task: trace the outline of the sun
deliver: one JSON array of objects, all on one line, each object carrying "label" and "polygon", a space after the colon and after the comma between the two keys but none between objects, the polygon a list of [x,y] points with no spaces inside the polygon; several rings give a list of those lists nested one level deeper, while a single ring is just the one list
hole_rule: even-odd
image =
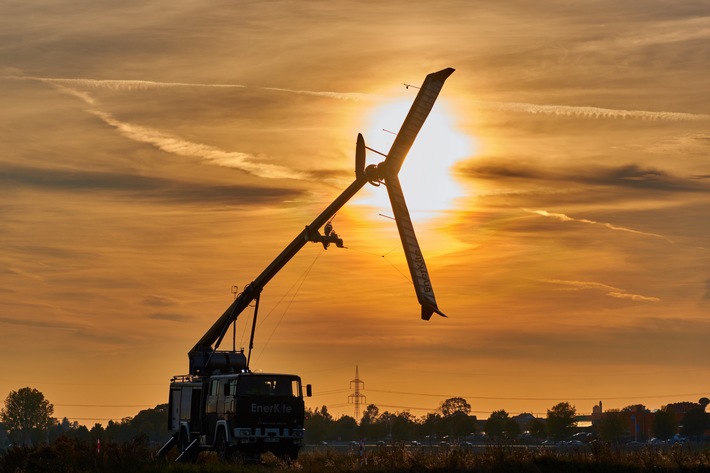
[{"label": "sun", "polygon": [[[473,139],[456,129],[454,116],[446,102],[440,99],[435,105],[418,135],[401,169],[399,176],[409,210],[413,220],[420,220],[433,218],[452,208],[457,198],[463,195],[462,187],[457,183],[452,173],[452,168],[454,164],[471,156],[475,148]],[[411,106],[411,98],[387,102],[375,109],[367,121],[366,131],[364,135],[367,146],[384,154],[388,152],[402,123]],[[391,210],[386,190],[369,187],[354,203],[374,207],[378,213],[389,215]],[[368,150],[367,164],[377,164],[385,158]]]}]

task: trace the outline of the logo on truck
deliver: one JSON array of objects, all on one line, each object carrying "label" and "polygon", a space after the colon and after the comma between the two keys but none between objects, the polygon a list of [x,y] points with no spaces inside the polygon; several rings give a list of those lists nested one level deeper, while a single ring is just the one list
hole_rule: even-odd
[{"label": "logo on truck", "polygon": [[262,405],[255,403],[251,403],[251,413],[270,414],[291,414],[293,411],[293,407],[284,403],[278,403],[267,405]]}]

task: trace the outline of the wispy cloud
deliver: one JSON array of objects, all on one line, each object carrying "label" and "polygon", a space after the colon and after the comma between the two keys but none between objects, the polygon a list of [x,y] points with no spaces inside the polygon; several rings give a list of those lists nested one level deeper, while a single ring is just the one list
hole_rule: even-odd
[{"label": "wispy cloud", "polygon": [[[44,169],[0,163],[0,184],[5,188],[25,188],[46,189],[63,192],[80,193],[125,195],[132,199],[138,197],[160,202],[167,202],[179,204],[242,205],[247,201],[251,204],[266,202],[279,202],[295,198],[299,192],[291,189],[233,185],[216,185],[114,172],[102,171],[89,171],[70,169]],[[146,305],[158,305],[160,299],[154,298],[146,298]],[[32,253],[36,255],[42,250],[32,246]]]},{"label": "wispy cloud", "polygon": [[[510,112],[588,118],[659,120],[670,121],[699,121],[710,120],[710,114],[697,114],[680,112],[613,109],[590,106],[574,106],[551,104],[541,104],[517,102],[485,101],[476,101],[476,103],[496,110]],[[144,80],[107,79],[101,80],[86,78],[54,78],[14,75],[5,75],[4,79],[33,80],[55,85],[126,91],[158,89],[181,87],[214,88],[228,89],[239,88],[248,88],[240,84],[215,84],[172,82],[163,82]],[[264,90],[322,97],[340,100],[376,100],[381,97],[375,94],[352,92],[320,91],[305,90],[274,87],[259,87]],[[77,95],[82,92],[74,91]]]},{"label": "wispy cloud", "polygon": [[[101,80],[86,78],[54,78],[14,75],[6,75],[6,79],[28,80],[69,87],[77,87],[123,91],[136,91],[172,88],[198,88],[239,89],[247,88],[247,85],[235,84],[216,84],[150,81],[146,80],[134,80],[112,79]],[[372,94],[351,92],[297,90],[285,88],[271,87],[260,87],[265,90],[323,97],[341,100],[372,100],[378,97]]]},{"label": "wispy cloud", "polygon": [[247,86],[236,84],[215,84],[193,83],[169,82],[161,82],[142,80],[126,80],[114,79],[102,80],[83,78],[53,78],[26,76],[4,76],[7,78],[14,79],[40,81],[46,83],[74,87],[84,87],[97,89],[120,90],[125,91],[159,89],[181,87],[212,88],[230,89],[237,88],[244,88]]},{"label": "wispy cloud", "polygon": [[143,126],[120,121],[107,112],[96,110],[90,110],[91,113],[98,117],[107,124],[115,128],[125,137],[134,141],[149,144],[163,151],[180,156],[196,157],[215,165],[243,170],[258,177],[278,179],[308,179],[308,174],[298,171],[282,166],[258,162],[258,158],[246,153],[225,151],[206,144],[192,142],[166,132]]},{"label": "wispy cloud", "polygon": [[541,282],[567,286],[572,288],[575,290],[585,290],[587,289],[603,291],[609,297],[620,299],[628,299],[637,302],[658,302],[661,300],[656,297],[652,297],[629,293],[622,289],[596,282],[584,281],[562,280],[546,279]]},{"label": "wispy cloud", "polygon": [[658,234],[640,231],[614,225],[609,223],[593,221],[594,220],[574,218],[562,213],[555,213],[544,210],[535,210],[524,208],[525,212],[531,213],[550,218],[553,218],[565,222],[576,222],[594,225],[599,225],[615,231],[621,231],[635,234],[655,237],[663,239],[670,243],[674,243],[670,239],[662,235]]},{"label": "wispy cloud", "polygon": [[324,91],[295,90],[291,89],[270,87],[263,87],[264,90],[276,91],[315,96],[324,97],[342,100],[353,100],[357,101],[364,100],[374,100],[379,97],[373,94],[361,93],[349,93]]},{"label": "wispy cloud", "polygon": [[[95,86],[99,84],[110,84],[114,89],[122,84],[128,87],[136,87],[136,83],[145,84],[159,84],[146,81],[98,81],[86,79],[59,79],[31,78],[26,79],[37,80],[51,84],[61,91],[78,98],[91,107],[87,111],[118,130],[120,134],[129,139],[138,142],[148,144],[171,154],[188,157],[197,157],[210,164],[242,170],[258,177],[277,179],[309,179],[306,173],[282,166],[260,162],[258,158],[250,154],[224,150],[205,144],[192,142],[181,138],[175,135],[152,128],[121,121],[109,113],[95,108],[95,100],[87,93],[68,86],[79,84]],[[176,83],[160,83],[167,87],[178,85],[189,85]],[[195,84],[199,86],[208,86],[203,84]]]},{"label": "wispy cloud", "polygon": [[190,319],[190,317],[183,314],[171,313],[153,313],[148,316],[148,318],[155,320],[174,322],[184,322]]},{"label": "wispy cloud", "polygon": [[587,106],[572,106],[509,102],[479,101],[479,104],[501,111],[534,114],[556,115],[561,116],[589,118],[626,119],[677,121],[693,121],[710,120],[710,114],[696,114],[679,112],[612,109]]}]

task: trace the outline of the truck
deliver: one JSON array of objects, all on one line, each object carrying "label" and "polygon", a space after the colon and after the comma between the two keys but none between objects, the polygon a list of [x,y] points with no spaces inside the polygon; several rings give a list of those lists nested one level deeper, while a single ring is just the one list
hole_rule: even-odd
[{"label": "truck", "polygon": [[[452,67],[427,75],[387,155],[366,146],[362,135],[358,134],[355,153],[355,180],[322,212],[294,238],[254,281],[247,285],[189,352],[189,374],[174,376],[170,382],[168,428],[172,435],[158,453],[162,457],[175,447],[179,448],[178,461],[195,461],[200,451],[215,451],[224,461],[231,458],[258,459],[263,453],[270,452],[289,461],[295,460],[304,442],[305,398],[312,395],[311,385],[303,386],[299,376],[292,374],[264,373],[251,371],[250,364],[261,293],[269,281],[309,242],[322,244],[325,250],[331,245],[344,247],[342,238],[333,230],[332,221],[339,209],[367,183],[386,186],[415,291],[421,306],[421,318],[428,321],[434,313],[446,317],[438,308],[427,269],[414,230],[398,178],[399,170],[417,135],[432,108],[445,80],[454,72]],[[219,350],[231,325],[235,338],[237,317],[253,304],[254,309],[248,353],[232,344],[232,350]],[[383,163],[366,165],[367,149],[385,157]]]},{"label": "truck", "polygon": [[228,460],[237,454],[244,459],[257,459],[263,453],[269,451],[281,458],[292,461],[296,459],[304,440],[304,395],[300,378],[296,375],[243,372],[239,373],[219,374],[205,377],[175,376],[170,385],[169,410],[169,428],[176,433],[181,456],[187,461],[194,461],[200,450],[215,450],[220,460]]}]

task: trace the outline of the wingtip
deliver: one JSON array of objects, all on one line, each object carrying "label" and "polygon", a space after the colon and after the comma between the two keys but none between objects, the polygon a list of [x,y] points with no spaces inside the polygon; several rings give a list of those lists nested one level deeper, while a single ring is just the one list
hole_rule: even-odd
[{"label": "wingtip", "polygon": [[422,320],[426,320],[426,321],[430,320],[431,316],[435,313],[445,318],[449,317],[446,315],[437,308],[436,307],[424,306],[423,304],[422,309],[421,316]]},{"label": "wingtip", "polygon": [[443,69],[439,71],[429,74],[429,78],[435,79],[439,81],[444,82],[455,70],[454,68],[448,67],[450,68]]}]

